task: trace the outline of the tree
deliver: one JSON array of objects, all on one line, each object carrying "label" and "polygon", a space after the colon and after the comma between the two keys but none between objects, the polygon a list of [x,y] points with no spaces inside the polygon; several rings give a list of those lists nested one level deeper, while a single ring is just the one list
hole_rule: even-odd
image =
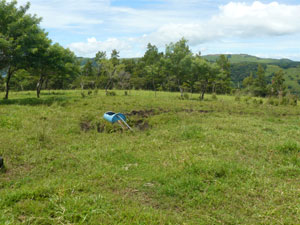
[{"label": "tree", "polygon": [[118,51],[115,49],[113,49],[111,53],[111,58],[110,59],[113,65],[113,66],[117,66],[119,63],[119,59],[120,55],[119,57],[119,51]]},{"label": "tree", "polygon": [[246,77],[243,81],[243,87],[249,89],[250,89],[250,88],[254,83],[254,78],[252,73],[250,73],[250,76]]},{"label": "tree", "polygon": [[5,78],[6,88],[5,99],[7,99],[10,88],[10,81],[14,73],[20,69],[27,67],[28,63],[32,63],[31,62],[30,56],[39,49],[35,46],[39,46],[40,38],[47,35],[39,26],[41,19],[30,15],[26,13],[31,5],[28,3],[24,6],[17,8],[17,1],[7,2],[4,0],[0,0],[0,66],[0,70],[5,68],[6,74]]},{"label": "tree", "polygon": [[265,75],[265,73],[264,69],[262,65],[259,65],[258,67],[257,76],[255,80],[254,81],[254,95],[257,96],[265,97],[267,93],[267,83]]},{"label": "tree", "polygon": [[142,60],[145,64],[145,69],[146,79],[147,83],[150,83],[152,87],[155,92],[155,97],[156,95],[156,89],[157,84],[162,80],[159,77],[161,69],[161,61],[160,59],[162,58],[163,54],[158,52],[158,48],[154,45],[151,45],[150,42],[147,46],[147,50],[144,55],[142,59]]},{"label": "tree", "polygon": [[104,51],[100,51],[96,53],[95,61],[97,68],[97,76],[100,77],[102,72],[103,72],[103,63],[106,59],[106,52]]},{"label": "tree", "polygon": [[35,54],[38,59],[34,60],[31,72],[39,76],[39,78],[36,87],[37,93],[37,97],[40,98],[40,93],[44,84],[48,86],[50,80],[52,83],[52,87],[56,89],[64,89],[65,87],[64,83],[68,83],[75,79],[75,78],[79,72],[79,66],[76,59],[75,54],[68,49],[65,49],[57,43],[50,46],[44,51],[39,51],[44,48],[42,48],[37,52],[41,54]]},{"label": "tree", "polygon": [[216,64],[211,64],[205,60],[200,57],[197,57],[193,59],[192,66],[192,70],[193,76],[196,81],[193,85],[193,88],[201,92],[200,99],[203,100],[204,96],[208,89],[209,85],[212,85],[216,80],[217,76],[220,72],[220,67]]},{"label": "tree", "polygon": [[283,95],[286,88],[286,86],[284,84],[285,81],[284,76],[284,72],[282,70],[278,70],[280,71],[276,72],[272,80],[271,89],[271,94],[277,96],[281,94],[282,95]]},{"label": "tree", "polygon": [[220,72],[219,77],[220,75],[219,84],[220,88],[222,93],[229,93],[231,89],[231,68],[230,63],[228,59],[225,55],[220,55],[216,62],[220,68]]},{"label": "tree", "polygon": [[183,92],[182,85],[184,81],[188,80],[191,73],[190,72],[192,61],[192,53],[187,44],[187,39],[186,41],[183,37],[182,39],[174,44],[172,43],[166,46],[166,51],[165,55],[164,66],[168,68],[169,72],[169,76],[173,74],[176,78],[176,82],[179,89],[181,93],[181,96],[183,96]]},{"label": "tree", "polygon": [[108,94],[108,89],[112,87],[115,81],[119,79],[118,78],[119,73],[124,72],[125,66],[124,64],[120,64],[119,59],[119,53],[117,50],[113,50],[111,54],[111,58],[108,60],[103,60],[102,64],[103,66],[104,72],[104,76],[106,76],[106,80],[107,80],[105,87],[105,90],[107,96]]}]

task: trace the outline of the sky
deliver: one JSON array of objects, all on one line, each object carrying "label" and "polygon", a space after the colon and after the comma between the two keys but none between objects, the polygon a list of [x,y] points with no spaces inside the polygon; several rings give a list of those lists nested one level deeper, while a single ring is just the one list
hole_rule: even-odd
[{"label": "sky", "polygon": [[[122,57],[139,57],[143,55],[149,42],[155,45],[163,52],[167,43],[178,41],[183,37],[189,41],[189,45],[194,53],[200,52],[204,55],[209,54],[248,54],[260,57],[285,58],[300,61],[300,0],[279,0],[275,1],[263,0],[258,1],[240,0],[115,0],[30,0],[31,6],[29,12],[43,18],[40,26],[45,29],[53,41],[71,49],[77,56],[88,57],[94,57],[98,51],[105,51],[109,54],[113,49],[117,49]],[[18,0],[20,5],[26,4],[27,0]]]}]

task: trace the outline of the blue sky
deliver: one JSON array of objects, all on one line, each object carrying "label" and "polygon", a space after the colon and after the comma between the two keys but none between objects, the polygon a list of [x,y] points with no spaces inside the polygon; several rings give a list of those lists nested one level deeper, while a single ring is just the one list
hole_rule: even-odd
[{"label": "blue sky", "polygon": [[[189,40],[189,44],[194,52],[200,51],[204,54],[229,53],[244,53],[262,57],[287,58],[300,61],[300,0],[276,1],[262,0],[258,1],[242,0],[144,0],[57,0],[31,0],[31,6],[30,13],[34,13],[43,18],[41,25],[48,33],[51,39],[74,51],[78,56],[93,57],[98,50],[110,52],[113,48],[119,50],[122,57],[135,57],[142,56],[148,41],[156,45],[163,51],[166,44],[178,41],[182,36]],[[25,4],[26,0],[19,0],[19,4]]]}]

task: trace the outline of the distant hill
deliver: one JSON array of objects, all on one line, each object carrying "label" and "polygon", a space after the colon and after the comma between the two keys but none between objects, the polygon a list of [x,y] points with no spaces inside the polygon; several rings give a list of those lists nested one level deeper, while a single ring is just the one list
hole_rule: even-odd
[{"label": "distant hill", "polygon": [[[278,59],[264,58],[260,58],[258,57],[245,54],[225,54],[231,63],[251,62],[255,63],[266,64],[270,64],[277,65],[283,68],[287,68],[300,66],[300,62],[293,61],[289,59]],[[214,54],[216,55],[204,55],[203,57],[209,61],[211,62],[215,62],[220,55],[218,54]]]},{"label": "distant hill", "polygon": [[[300,62],[289,60],[291,59],[281,59],[261,58],[245,54],[228,54],[226,55],[229,60],[231,64],[232,79],[236,87],[237,86],[241,85],[244,78],[248,76],[253,73],[254,77],[257,71],[258,64],[261,64],[265,69],[268,80],[270,82],[275,72],[282,70],[285,72],[285,81],[288,88],[291,92],[296,94],[300,94]],[[211,62],[215,62],[220,55],[206,55],[202,57]]]}]

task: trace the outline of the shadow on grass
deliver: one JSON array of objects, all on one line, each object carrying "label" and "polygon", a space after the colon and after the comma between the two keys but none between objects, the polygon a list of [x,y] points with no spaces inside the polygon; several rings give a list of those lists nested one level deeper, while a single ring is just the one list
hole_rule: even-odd
[{"label": "shadow on grass", "polygon": [[55,103],[61,106],[65,106],[67,104],[68,100],[68,98],[66,97],[60,97],[52,96],[54,97],[43,98],[37,99],[39,98],[30,98],[12,99],[7,99],[9,100],[1,99],[0,101],[0,105],[27,105],[31,106],[44,105],[50,106]]}]

